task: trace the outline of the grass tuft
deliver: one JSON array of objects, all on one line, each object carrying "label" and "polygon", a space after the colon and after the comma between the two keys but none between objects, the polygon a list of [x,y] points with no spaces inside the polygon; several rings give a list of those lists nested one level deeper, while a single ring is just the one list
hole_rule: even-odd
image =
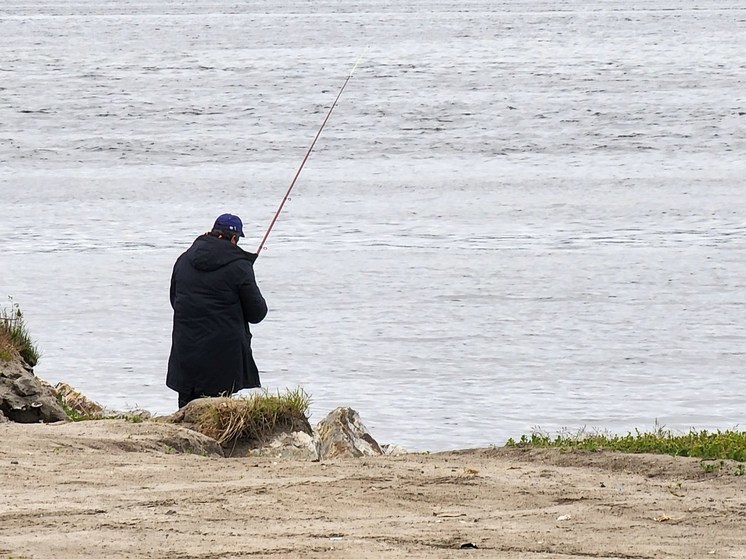
[{"label": "grass tuft", "polygon": [[310,398],[301,387],[294,390],[289,390],[284,394],[271,394],[266,391],[236,398],[219,398],[214,405],[206,406],[200,414],[196,424],[199,431],[215,439],[222,445],[238,440],[262,442],[278,430],[291,429],[308,424],[307,412],[310,405]]},{"label": "grass tuft", "polygon": [[31,339],[21,311],[19,305],[9,296],[10,303],[10,307],[4,307],[0,308],[0,360],[8,362],[13,358],[14,351],[18,352],[23,359],[30,367],[34,367],[37,363],[40,356],[39,352],[35,344]]},{"label": "grass tuft", "polygon": [[704,460],[723,460],[728,459],[742,462],[746,462],[746,432],[730,430],[722,431],[692,430],[686,434],[675,434],[663,427],[658,427],[652,432],[643,432],[637,431],[622,436],[596,433],[588,433],[583,430],[575,434],[562,433],[553,438],[543,433],[533,433],[529,436],[523,434],[517,442],[512,438],[508,439],[506,446],[511,447],[562,448],[595,451],[605,450],[632,453],[665,454],[675,456],[700,458]]}]

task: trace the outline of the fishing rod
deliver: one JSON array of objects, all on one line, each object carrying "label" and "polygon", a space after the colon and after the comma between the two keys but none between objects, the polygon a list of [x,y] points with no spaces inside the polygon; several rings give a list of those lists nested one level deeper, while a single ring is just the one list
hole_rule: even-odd
[{"label": "fishing rod", "polygon": [[361,54],[347,77],[341,87],[337,95],[305,155],[282,200],[256,252],[257,256],[260,254],[269,235],[283,208],[301,172],[313,149],[318,139],[327,123],[343,92],[353,75],[355,70],[359,63],[362,56]]}]

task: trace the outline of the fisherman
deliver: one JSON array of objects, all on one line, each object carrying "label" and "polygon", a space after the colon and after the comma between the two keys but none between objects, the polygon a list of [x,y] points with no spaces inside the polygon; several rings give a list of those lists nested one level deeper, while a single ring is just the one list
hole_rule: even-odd
[{"label": "fisherman", "polygon": [[223,214],[217,218],[211,231],[202,235],[175,262],[170,285],[170,301],[174,312],[171,353],[169,358],[166,385],[177,392],[179,409],[198,397],[229,395],[242,389],[260,387],[259,373],[251,351],[251,333],[248,324],[260,323],[267,315],[267,306],[256,282],[252,266],[258,255],[238,248],[239,237],[244,237],[242,221],[237,215]]}]

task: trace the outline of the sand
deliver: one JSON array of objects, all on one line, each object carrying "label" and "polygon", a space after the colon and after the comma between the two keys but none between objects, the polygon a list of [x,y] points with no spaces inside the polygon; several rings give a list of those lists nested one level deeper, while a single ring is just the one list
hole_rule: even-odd
[{"label": "sand", "polygon": [[0,424],[0,557],[57,558],[123,557],[173,558],[244,557],[350,558],[355,557],[400,558],[501,557],[746,558],[746,476],[738,476],[736,463],[727,462],[712,473],[705,472],[698,460],[663,456],[547,451],[499,448],[316,462],[249,457],[223,458],[210,454],[180,428],[169,425],[108,420],[54,425]]}]

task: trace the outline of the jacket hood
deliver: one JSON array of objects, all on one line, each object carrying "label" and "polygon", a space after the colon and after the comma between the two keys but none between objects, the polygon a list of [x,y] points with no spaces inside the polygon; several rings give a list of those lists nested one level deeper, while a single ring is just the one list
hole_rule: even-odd
[{"label": "jacket hood", "polygon": [[194,268],[201,271],[213,271],[223,267],[237,260],[247,260],[252,263],[256,260],[256,255],[252,254],[229,242],[219,239],[208,234],[206,234],[197,238],[187,252],[187,258]]}]

